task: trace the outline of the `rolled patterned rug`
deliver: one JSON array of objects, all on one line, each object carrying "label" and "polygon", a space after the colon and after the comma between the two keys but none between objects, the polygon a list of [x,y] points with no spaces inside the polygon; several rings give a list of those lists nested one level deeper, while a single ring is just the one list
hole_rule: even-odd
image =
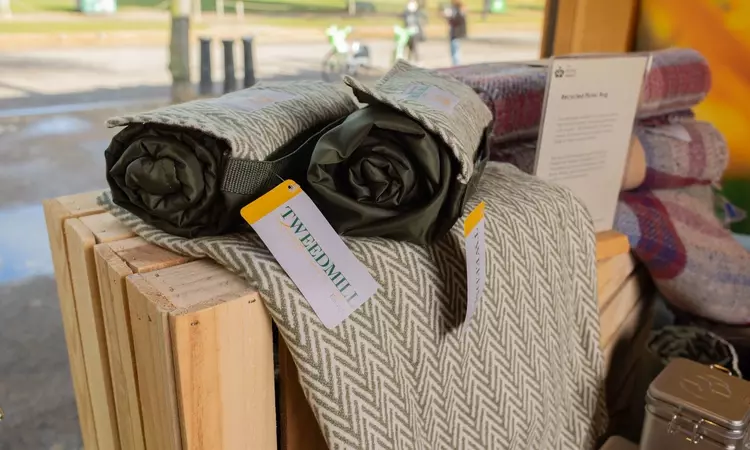
[{"label": "rolled patterned rug", "polygon": [[338,233],[350,236],[376,236],[425,244],[434,242],[447,233],[463,212],[464,204],[472,194],[488,158],[487,137],[491,113],[480,97],[470,88],[453,79],[400,61],[371,89],[350,78],[346,80],[360,101],[368,105],[350,115],[321,136],[315,146],[307,173],[307,191]]},{"label": "rolled patterned rug", "polygon": [[216,235],[232,230],[243,223],[238,210],[284,178],[303,179],[316,138],[332,123],[355,110],[356,106],[350,93],[341,87],[319,82],[299,83],[264,83],[214,99],[189,102],[139,114],[115,118],[108,121],[109,127],[126,126],[113,139],[105,154],[108,181],[116,204],[130,211],[148,223],[172,234],[185,237]]},{"label": "rolled patterned rug", "polygon": [[[484,90],[492,100],[496,117],[493,127],[493,142],[507,142],[519,139],[536,138],[542,115],[548,68],[545,62],[526,63],[522,62],[495,62],[439,69],[439,72],[450,75],[472,87]],[[691,108],[701,102],[707,95],[711,85],[711,73],[706,59],[697,51],[690,49],[667,49],[648,53],[653,55],[652,64],[644,81],[643,92],[637,115],[638,119],[647,121],[654,117],[665,116]]]}]

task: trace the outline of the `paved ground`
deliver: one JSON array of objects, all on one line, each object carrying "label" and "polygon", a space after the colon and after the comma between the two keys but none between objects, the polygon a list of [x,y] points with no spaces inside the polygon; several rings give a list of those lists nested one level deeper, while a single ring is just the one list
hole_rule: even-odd
[{"label": "paved ground", "polygon": [[[106,118],[130,110],[144,109],[166,102],[168,94],[165,51],[159,48],[112,48],[0,54],[0,229],[0,391],[0,405],[6,413],[6,420],[0,423],[0,450],[77,449],[81,446],[52,269],[40,201],[46,198],[105,187],[102,153],[113,133],[101,125]],[[320,60],[327,49],[325,45],[308,43],[258,46],[256,57],[259,77],[263,79],[319,79]],[[538,38],[521,34],[510,34],[465,44],[465,62],[535,58],[538,51]],[[447,42],[427,42],[422,49],[425,66],[439,66],[448,64]],[[387,41],[373,41],[374,63],[380,66],[388,65],[391,44]]]}]

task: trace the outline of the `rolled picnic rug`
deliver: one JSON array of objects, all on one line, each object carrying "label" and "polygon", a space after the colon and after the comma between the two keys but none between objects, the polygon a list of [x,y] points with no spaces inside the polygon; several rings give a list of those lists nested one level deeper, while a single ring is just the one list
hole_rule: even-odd
[{"label": "rolled picnic rug", "polygon": [[635,132],[644,153],[646,165],[646,175],[640,187],[644,189],[658,189],[683,187],[698,184],[709,184],[721,179],[728,163],[728,149],[724,137],[714,126],[707,122],[691,120],[679,121],[681,122],[653,127],[636,127]]},{"label": "rolled picnic rug", "polygon": [[315,146],[307,173],[307,191],[335,229],[342,235],[382,237],[422,244],[432,243],[447,233],[462,214],[464,205],[471,196],[488,158],[487,143],[491,113],[481,98],[469,87],[449,77],[399,61],[372,89],[351,78],[344,80],[352,88],[359,101],[368,105],[350,115],[321,136]]},{"label": "rolled picnic rug", "polygon": [[130,211],[148,223],[172,234],[184,237],[193,237],[222,234],[241,224],[240,208],[264,193],[284,179],[303,180],[316,137],[332,123],[356,110],[354,100],[345,88],[321,82],[264,83],[214,99],[196,101],[164,107],[153,111],[110,119],[107,123],[110,127],[125,126],[115,137],[105,152],[107,176],[114,203]]},{"label": "rolled picnic rug", "polygon": [[[667,121],[651,126],[636,125],[623,180],[622,190],[645,189],[662,189],[684,187],[699,184],[712,184],[721,179],[728,162],[728,151],[726,142],[721,133],[709,123],[690,119],[675,121]],[[509,163],[528,173],[533,173],[536,150],[536,141],[532,139],[504,143],[496,142],[490,145],[490,160]]]},{"label": "rolled picnic rug", "polygon": [[[493,127],[493,142],[502,142],[536,137],[541,118],[548,70],[544,63],[501,62],[470,65],[439,69],[441,73],[448,74],[473,87],[487,92],[492,99],[496,117]],[[707,62],[701,54],[691,49],[668,49],[654,52],[652,64],[644,82],[643,94],[637,115],[639,119],[648,119],[655,116],[662,116],[691,108],[701,102],[710,90],[711,76]]]}]

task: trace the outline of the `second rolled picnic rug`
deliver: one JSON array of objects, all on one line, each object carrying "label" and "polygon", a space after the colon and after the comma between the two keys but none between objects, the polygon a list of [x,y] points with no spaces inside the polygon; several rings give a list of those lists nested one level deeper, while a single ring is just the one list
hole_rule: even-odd
[{"label": "second rolled picnic rug", "polygon": [[[496,116],[493,127],[493,141],[502,142],[536,137],[541,119],[546,86],[548,68],[543,63],[499,62],[445,68],[438,71],[452,76],[472,87],[483,90],[492,100]],[[638,119],[647,119],[691,108],[701,102],[708,93],[711,83],[711,74],[706,59],[698,52],[691,49],[668,49],[649,53],[653,55],[652,65],[644,81],[643,92],[637,115]]]},{"label": "second rolled picnic rug", "polygon": [[315,139],[329,124],[355,110],[356,106],[351,95],[344,87],[319,82],[289,83],[264,83],[214,99],[200,100],[161,108],[153,111],[110,119],[108,127],[126,126],[113,139],[105,154],[107,176],[114,202],[132,212],[147,222],[172,234],[187,237],[214,235],[229,231],[240,223],[239,209],[285,178],[303,179]]},{"label": "second rolled picnic rug", "polygon": [[599,342],[599,319],[596,296],[595,238],[592,222],[584,206],[569,191],[548,184],[505,164],[489,163],[465,214],[481,200],[485,202],[487,274],[483,297],[469,323],[463,323],[466,306],[466,270],[463,220],[459,220],[444,238],[428,246],[379,238],[344,238],[345,243],[381,286],[373,297],[332,330],[326,327],[256,234],[249,233],[188,240],[171,236],[154,228],[103,199],[114,216],[150,242],[185,255],[210,258],[242,276],[258,291],[298,366],[299,381],[330,449],[383,450],[445,450],[512,449],[589,450],[605,429],[607,420],[603,394],[604,370]]},{"label": "second rolled picnic rug", "polygon": [[447,233],[462,213],[464,204],[470,198],[483,171],[487,158],[487,136],[491,114],[486,105],[472,89],[453,79],[400,61],[371,89],[350,78],[346,80],[360,101],[368,105],[351,114],[322,135],[316,143],[307,173],[306,190],[338,233],[350,236],[375,236],[426,244],[436,241]]}]

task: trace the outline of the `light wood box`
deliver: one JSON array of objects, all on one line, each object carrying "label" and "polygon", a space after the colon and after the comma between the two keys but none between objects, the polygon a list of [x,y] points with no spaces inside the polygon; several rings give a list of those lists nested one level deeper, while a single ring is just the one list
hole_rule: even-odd
[{"label": "light wood box", "polygon": [[[44,201],[44,206],[83,441],[87,450],[147,450],[325,449],[324,441],[298,382],[296,368],[282,340],[274,344],[271,322],[256,292],[239,277],[208,260],[192,260],[148,243],[128,230],[96,204],[97,191]],[[627,238],[611,231],[599,236],[597,249],[602,339],[607,368],[616,342],[632,340],[641,324],[646,284],[628,251]],[[278,359],[278,378],[274,377],[274,354]]]}]

